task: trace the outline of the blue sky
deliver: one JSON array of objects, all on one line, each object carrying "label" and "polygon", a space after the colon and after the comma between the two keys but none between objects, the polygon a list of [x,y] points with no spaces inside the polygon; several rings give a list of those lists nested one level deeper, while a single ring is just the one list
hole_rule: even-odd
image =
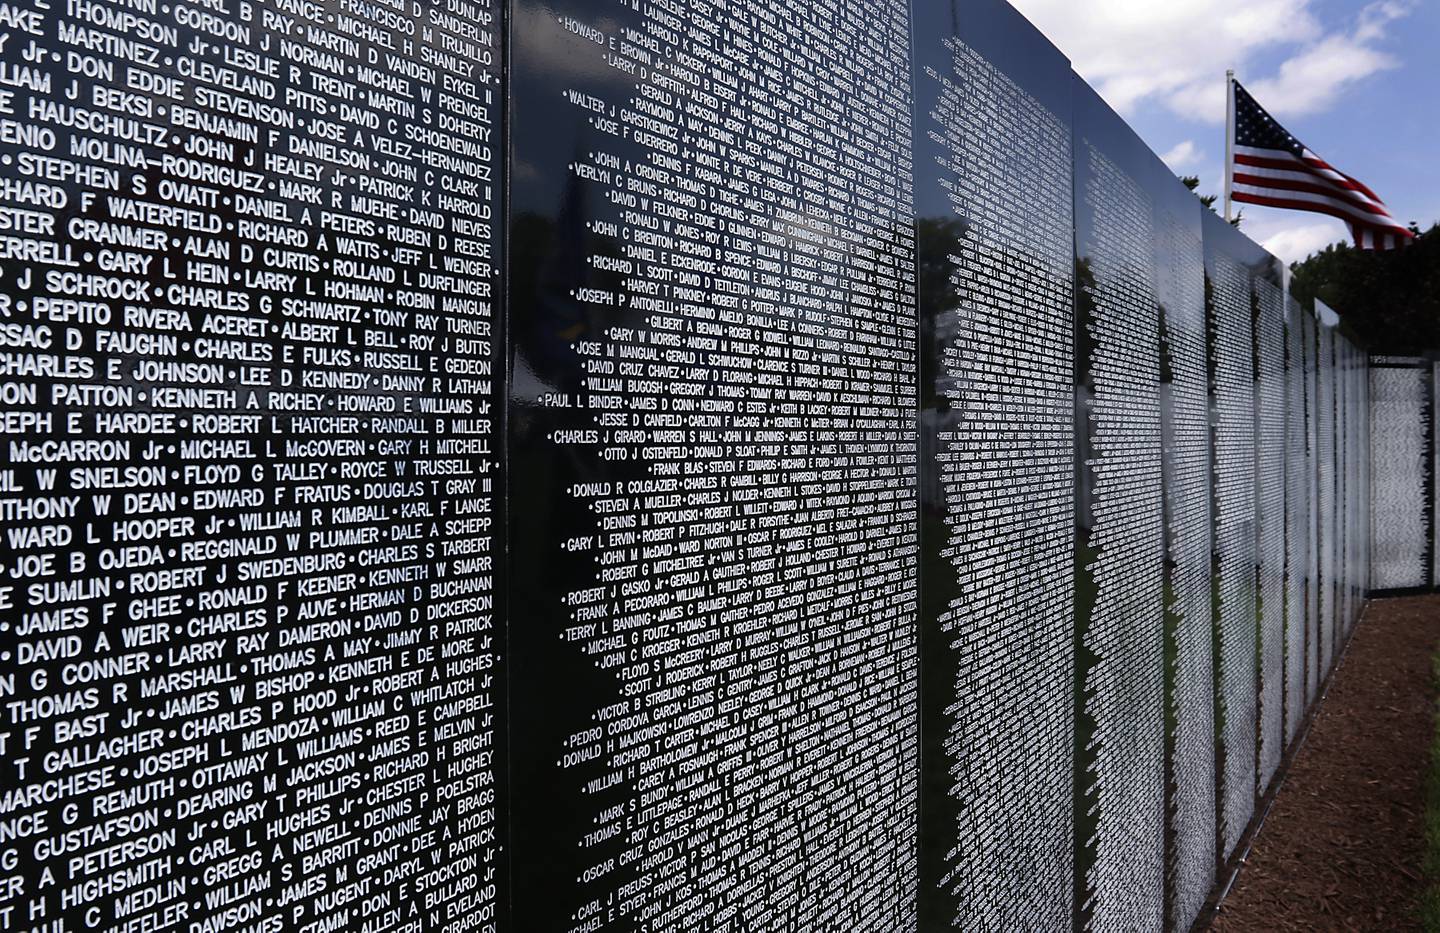
[{"label": "blue sky", "polygon": [[[1417,221],[1423,229],[1440,219],[1440,187],[1434,180],[1440,167],[1440,62],[1434,47],[1440,35],[1440,0],[1033,0],[1012,0],[1072,61],[1074,66],[1178,173],[1199,175],[1205,193],[1220,193],[1224,153],[1224,72],[1228,67],[1281,123],[1321,157],[1375,189],[1400,222]],[[1246,206],[1243,230],[1289,262],[1333,242],[1349,238],[1344,224],[1321,215]]]}]

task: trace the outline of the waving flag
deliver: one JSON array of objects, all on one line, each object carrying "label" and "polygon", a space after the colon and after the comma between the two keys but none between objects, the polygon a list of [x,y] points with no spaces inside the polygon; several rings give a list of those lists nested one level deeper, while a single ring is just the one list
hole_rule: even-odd
[{"label": "waving flag", "polygon": [[1232,200],[1273,207],[1324,213],[1348,222],[1358,249],[1390,249],[1408,244],[1414,235],[1394,219],[1378,196],[1361,182],[1333,168],[1284,129],[1238,82],[1232,79],[1233,151],[1231,168]]}]

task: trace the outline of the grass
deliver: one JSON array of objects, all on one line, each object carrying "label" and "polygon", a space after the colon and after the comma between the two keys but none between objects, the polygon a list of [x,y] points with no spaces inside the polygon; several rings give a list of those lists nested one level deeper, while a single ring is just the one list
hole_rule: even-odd
[{"label": "grass", "polygon": [[[1429,764],[1426,776],[1425,839],[1424,868],[1425,885],[1420,902],[1420,916],[1423,930],[1427,933],[1440,933],[1440,708],[1437,707],[1429,752]],[[1432,678],[1435,688],[1440,691],[1440,651],[1432,658]]]}]

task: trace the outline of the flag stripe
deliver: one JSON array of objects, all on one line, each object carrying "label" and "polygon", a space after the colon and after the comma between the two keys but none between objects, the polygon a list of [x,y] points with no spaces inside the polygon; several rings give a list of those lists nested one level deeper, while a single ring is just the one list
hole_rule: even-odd
[{"label": "flag stripe", "polygon": [[1236,191],[1233,196],[1235,201],[1277,208],[1298,210],[1326,214],[1347,222],[1355,236],[1359,246],[1359,231],[1382,231],[1406,242],[1414,236],[1408,230],[1390,227],[1378,227],[1366,221],[1356,219],[1353,213],[1326,204]]},{"label": "flag stripe", "polygon": [[1307,177],[1296,178],[1280,177],[1281,173],[1263,169],[1252,169],[1247,171],[1237,171],[1234,176],[1234,183],[1238,185],[1247,185],[1257,188],[1269,188],[1303,192],[1326,196],[1337,201],[1341,201],[1382,221],[1393,221],[1389,214],[1367,201],[1360,200],[1335,189],[1331,186],[1318,183]]},{"label": "flag stripe", "polygon": [[1364,186],[1331,172],[1321,171],[1309,162],[1279,150],[1268,150],[1269,155],[1263,156],[1237,153],[1235,160],[1236,164],[1257,167],[1302,171],[1327,183],[1348,189],[1368,198],[1374,203],[1383,206],[1379,199],[1368,193]]},{"label": "flag stripe", "polygon": [[1347,174],[1340,171],[1327,163],[1317,155],[1307,149],[1303,149],[1305,160],[1324,170],[1334,173],[1336,177],[1352,184],[1376,201],[1380,201],[1379,197],[1365,185]]},{"label": "flag stripe", "polygon": [[1266,188],[1252,189],[1236,184],[1232,195],[1234,200],[1290,209],[1324,213],[1352,222],[1368,226],[1373,224],[1372,215],[1366,215],[1350,206],[1329,198],[1309,195],[1305,193]]},{"label": "flag stripe", "polygon": [[1361,192],[1365,194],[1377,203],[1381,203],[1379,198],[1366,186],[1344,173],[1332,168],[1322,160],[1311,158],[1307,156],[1305,161],[1319,170],[1320,174],[1333,180],[1337,183]]},{"label": "flag stripe", "polygon": [[1363,211],[1339,199],[1322,194],[1269,187],[1255,187],[1236,183],[1234,191],[1236,197],[1242,194],[1271,198],[1290,202],[1287,207],[1304,210],[1317,210],[1311,205],[1324,205],[1331,209],[1326,213],[1337,212],[1335,216],[1343,216],[1347,219],[1368,226],[1399,230],[1405,229],[1390,219]]}]

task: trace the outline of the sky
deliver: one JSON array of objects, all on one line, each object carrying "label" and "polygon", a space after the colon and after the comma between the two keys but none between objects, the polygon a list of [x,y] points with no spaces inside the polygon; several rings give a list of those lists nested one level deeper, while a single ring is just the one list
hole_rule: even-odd
[{"label": "sky", "polygon": [[[1401,223],[1415,221],[1424,229],[1440,219],[1440,67],[1434,44],[1440,35],[1440,0],[1010,0],[1072,60],[1072,65],[1178,174],[1198,175],[1201,193],[1222,193],[1225,143],[1225,70],[1231,67],[1256,100],[1311,151],[1374,189]],[[1244,205],[1243,231],[1289,263],[1333,242],[1350,239],[1345,224],[1323,215]]]}]

